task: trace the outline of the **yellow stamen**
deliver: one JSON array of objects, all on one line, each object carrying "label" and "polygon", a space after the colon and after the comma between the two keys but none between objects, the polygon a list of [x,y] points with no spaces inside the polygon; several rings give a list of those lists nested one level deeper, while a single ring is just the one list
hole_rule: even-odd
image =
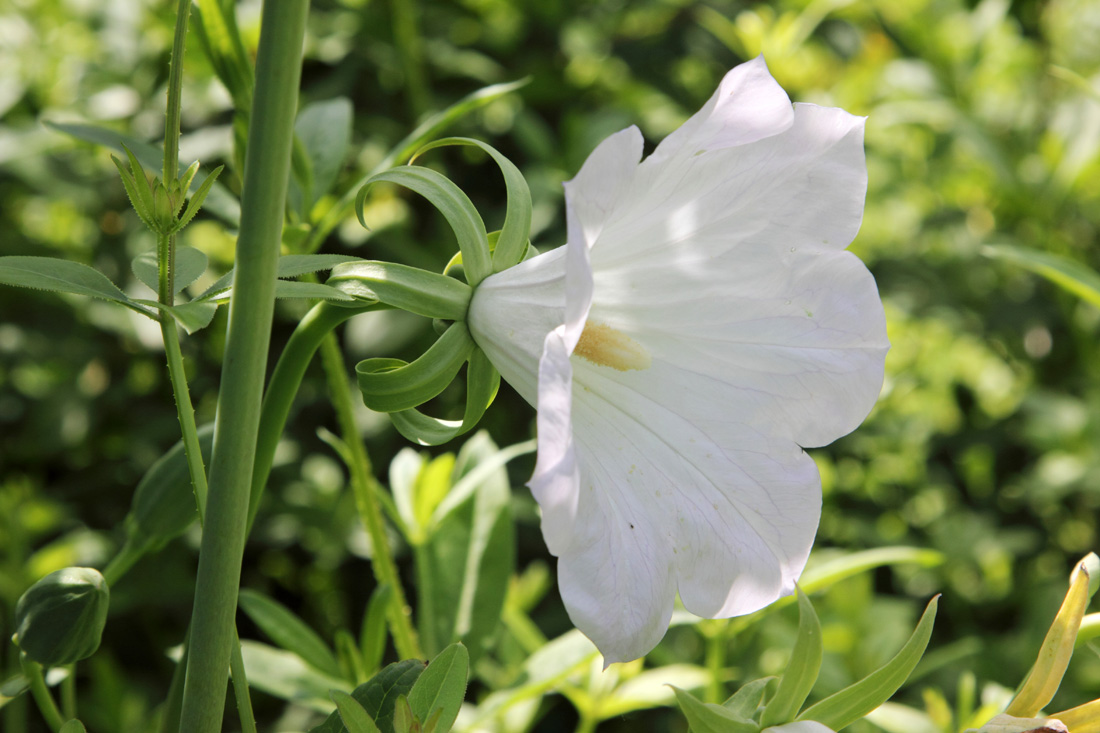
[{"label": "yellow stamen", "polygon": [[651,355],[637,342],[625,334],[606,325],[587,321],[574,351],[575,354],[597,365],[610,367],[620,371],[649,369],[652,363]]}]

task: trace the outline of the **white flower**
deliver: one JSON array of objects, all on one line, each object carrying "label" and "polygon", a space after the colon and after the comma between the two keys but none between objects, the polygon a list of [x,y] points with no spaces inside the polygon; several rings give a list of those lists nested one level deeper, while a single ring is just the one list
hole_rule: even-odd
[{"label": "white flower", "polygon": [[844,251],[860,227],[866,184],[862,120],[838,109],[791,103],[759,57],[730,71],[705,107],[642,160],[642,134],[633,126],[604,140],[565,188],[569,244],[483,280],[471,300],[467,321],[475,340],[506,379],[537,409],[538,459],[530,487],[542,510],[542,530],[550,551],[558,557],[559,588],[572,621],[599,647],[607,663],[634,659],[653,649],[667,629],[677,591],[688,611],[710,618],[750,613],[791,592],[807,558],[820,516],[820,480],[815,464],[802,448],[826,444],[858,427],[878,397],[888,345],[883,311],[873,278],[858,258]]}]

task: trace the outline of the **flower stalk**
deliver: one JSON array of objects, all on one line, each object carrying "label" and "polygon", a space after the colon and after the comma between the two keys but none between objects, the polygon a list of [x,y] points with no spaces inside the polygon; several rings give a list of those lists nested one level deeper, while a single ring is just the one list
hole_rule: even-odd
[{"label": "flower stalk", "polygon": [[242,193],[242,215],[218,409],[208,499],[195,593],[188,664],[179,730],[191,733],[217,733],[221,727],[231,649],[235,635],[234,624],[264,377],[273,315],[277,262],[288,181],[308,0],[289,0],[264,3],[251,120],[263,122],[250,127]]}]

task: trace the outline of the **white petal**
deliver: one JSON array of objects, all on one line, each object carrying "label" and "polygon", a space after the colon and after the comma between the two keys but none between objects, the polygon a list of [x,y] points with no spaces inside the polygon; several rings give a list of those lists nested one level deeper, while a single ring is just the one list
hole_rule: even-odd
[{"label": "white petal", "polygon": [[726,74],[716,91],[700,111],[662,141],[648,160],[653,165],[673,159],[688,159],[701,153],[746,144],[781,133],[791,126],[793,117],[791,103],[787,94],[770,75],[763,57],[759,57],[737,66]]}]

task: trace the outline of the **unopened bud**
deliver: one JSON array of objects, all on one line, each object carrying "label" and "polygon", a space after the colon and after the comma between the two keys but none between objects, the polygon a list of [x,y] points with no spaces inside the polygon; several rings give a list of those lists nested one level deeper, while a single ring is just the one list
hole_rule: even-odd
[{"label": "unopened bud", "polygon": [[106,620],[109,603],[109,588],[102,575],[93,568],[69,567],[49,574],[30,587],[18,601],[15,618],[17,632],[12,639],[31,660],[46,666],[55,666],[73,663],[91,656],[99,646]]}]

